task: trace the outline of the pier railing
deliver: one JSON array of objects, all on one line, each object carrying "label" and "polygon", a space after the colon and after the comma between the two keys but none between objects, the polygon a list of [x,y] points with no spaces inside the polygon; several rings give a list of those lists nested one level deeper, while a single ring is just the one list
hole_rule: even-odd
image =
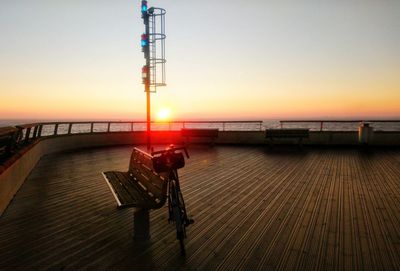
[{"label": "pier railing", "polygon": [[280,120],[280,128],[294,128],[292,127],[301,128],[308,128],[315,131],[330,131],[332,130],[337,131],[353,131],[357,130],[359,126],[363,123],[369,123],[375,130],[388,131],[400,131],[400,120]]},{"label": "pier railing", "polygon": [[[38,132],[38,136],[54,136],[59,135],[84,133],[115,132],[146,131],[146,121],[92,121],[90,122],[48,122],[35,124],[39,127]],[[172,122],[152,122],[151,127],[153,131],[178,131],[183,128],[216,128],[222,131],[247,131],[262,130],[262,121],[174,121]]]},{"label": "pier railing", "polygon": [[[262,131],[267,128],[308,128],[312,131],[356,131],[361,123],[369,123],[373,127],[375,131],[400,131],[400,120],[283,120],[279,121],[184,121],[162,122],[152,122],[152,131],[178,131],[183,128],[216,128],[222,131]],[[9,127],[4,127],[0,128],[0,156],[5,153],[13,152],[13,150],[31,143],[38,138],[77,134],[109,133],[120,132],[146,131],[146,121],[77,121],[75,122],[44,122],[27,124]]]},{"label": "pier railing", "polygon": [[[1,128],[0,133],[0,154],[7,152],[11,152],[15,149],[21,146],[26,145],[38,138],[59,136],[63,135],[101,133],[123,132],[146,131],[146,121],[78,121],[76,122],[44,122],[27,124]],[[153,131],[178,131],[183,128],[214,128],[224,131],[261,131],[263,128],[263,121],[174,121],[172,122],[152,122],[151,126]]]}]

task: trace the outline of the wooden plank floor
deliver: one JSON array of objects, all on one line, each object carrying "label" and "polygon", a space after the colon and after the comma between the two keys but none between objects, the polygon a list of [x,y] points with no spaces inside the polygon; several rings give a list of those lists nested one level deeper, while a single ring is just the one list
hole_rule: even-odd
[{"label": "wooden plank floor", "polygon": [[167,207],[151,212],[151,241],[145,244],[135,243],[132,239],[133,209],[117,210],[115,201],[100,172],[110,170],[126,170],[132,147],[99,148],[56,154],[43,157],[0,219],[0,270],[75,270],[79,269],[108,270],[283,270],[400,270],[400,150],[377,150],[367,153],[354,149],[269,150],[259,147],[225,147],[193,148],[186,167],[180,171],[183,192],[189,212],[196,222],[188,228],[187,258],[180,257],[173,224],[167,224]]}]

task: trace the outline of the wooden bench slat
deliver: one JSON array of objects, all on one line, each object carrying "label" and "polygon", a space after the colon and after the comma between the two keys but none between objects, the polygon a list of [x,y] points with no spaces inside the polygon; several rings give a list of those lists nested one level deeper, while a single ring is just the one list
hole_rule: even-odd
[{"label": "wooden bench slat", "polygon": [[274,137],[308,137],[309,135],[309,129],[267,129],[266,132],[266,136],[267,138]]},{"label": "wooden bench slat", "polygon": [[120,204],[123,205],[127,202],[131,202],[135,200],[130,195],[126,190],[123,185],[120,181],[118,177],[119,174],[124,174],[121,172],[104,172],[104,174],[107,180],[111,185],[113,189],[113,193],[117,196]]},{"label": "wooden bench slat", "polygon": [[181,135],[184,137],[212,137],[216,138],[218,137],[219,131],[218,129],[188,129],[184,128],[186,129],[181,129]]},{"label": "wooden bench slat", "polygon": [[130,166],[131,166],[133,162],[139,163],[145,165],[149,170],[153,170],[152,160],[152,156],[136,148],[133,149],[130,160]]},{"label": "wooden bench slat", "polygon": [[299,137],[303,138],[307,138],[309,136],[302,134],[287,134],[289,135],[283,134],[278,134],[274,135],[267,135],[266,138],[299,138]]},{"label": "wooden bench slat", "polygon": [[161,189],[164,180],[167,176],[164,174],[159,174],[154,171],[152,160],[152,157],[146,153],[143,152],[135,148],[133,152],[132,153],[129,166],[129,170],[130,172],[138,170],[154,183],[157,183],[157,186]]},{"label": "wooden bench slat", "polygon": [[145,194],[141,192],[138,188],[136,183],[135,182],[128,172],[128,173],[120,174],[118,175],[118,179],[119,181],[122,185],[131,198],[131,201],[144,202],[148,200],[148,197],[145,197]]},{"label": "wooden bench slat", "polygon": [[272,143],[274,139],[291,138],[296,138],[298,139],[298,143],[301,147],[302,141],[305,138],[309,138],[309,129],[301,129],[296,128],[292,129],[266,129],[265,134],[265,138],[270,139],[270,144]]},{"label": "wooden bench slat", "polygon": [[107,178],[112,184],[113,189],[117,197],[120,204],[118,207],[121,208],[134,207],[149,208],[153,208],[160,203],[152,198],[151,198],[140,190],[139,186],[132,181],[129,180],[129,177],[126,176],[124,172],[106,172],[105,174]]},{"label": "wooden bench slat", "polygon": [[140,182],[144,184],[149,192],[156,198],[162,198],[162,196],[166,194],[166,176],[164,175],[157,174],[153,169],[152,161],[150,156],[135,149],[132,154],[130,163],[129,170],[132,173],[138,178]]},{"label": "wooden bench slat", "polygon": [[211,128],[205,129],[192,129],[184,128],[182,129],[181,130],[181,136],[186,139],[185,140],[184,143],[187,144],[191,141],[188,140],[193,137],[211,138],[210,142],[213,146],[215,138],[218,138],[219,133],[219,129],[209,129]]},{"label": "wooden bench slat", "polygon": [[135,147],[132,153],[128,172],[122,172],[112,171],[103,173],[113,192],[117,199],[120,208],[133,207],[139,207],[149,209],[154,209],[162,207],[166,201],[167,193],[167,179],[165,174],[158,174],[153,170],[152,157],[136,148]]},{"label": "wooden bench slat", "polygon": [[159,176],[155,176],[150,172],[141,171],[144,169],[141,169],[137,168],[134,172],[133,174],[141,184],[145,186],[145,191],[149,192],[156,198],[161,198],[162,196],[162,185],[160,182],[161,180]]}]

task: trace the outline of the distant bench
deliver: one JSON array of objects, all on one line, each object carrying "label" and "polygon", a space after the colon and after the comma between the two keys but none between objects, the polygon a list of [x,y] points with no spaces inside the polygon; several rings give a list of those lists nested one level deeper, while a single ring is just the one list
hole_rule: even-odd
[{"label": "distant bench", "polygon": [[0,156],[9,155],[14,149],[16,145],[20,135],[21,129],[14,127],[1,127],[0,130]]},{"label": "distant bench", "polygon": [[160,208],[165,204],[167,197],[167,183],[166,176],[155,172],[153,168],[152,156],[134,147],[130,160],[128,172],[110,171],[102,173],[107,183],[117,202],[118,208],[136,207],[140,209],[134,213],[134,234],[136,239],[149,239],[149,209],[156,209]]},{"label": "distant bench", "polygon": [[186,129],[181,129],[181,136],[185,138],[185,142],[189,143],[189,138],[196,137],[210,138],[211,140],[211,144],[213,144],[215,139],[218,138],[219,132],[219,130],[217,129],[188,129],[184,128]]},{"label": "distant bench", "polygon": [[274,139],[280,139],[293,138],[298,139],[298,143],[300,147],[304,138],[309,138],[309,129],[266,129],[266,135],[265,133],[266,138],[270,140],[270,144],[274,142]]}]

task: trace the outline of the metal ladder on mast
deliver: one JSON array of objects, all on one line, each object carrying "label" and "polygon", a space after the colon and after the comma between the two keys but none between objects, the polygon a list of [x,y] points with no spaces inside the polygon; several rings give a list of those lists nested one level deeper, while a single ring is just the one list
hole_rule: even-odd
[{"label": "metal ladder on mast", "polygon": [[156,92],[157,87],[166,86],[166,78],[165,65],[166,61],[165,56],[165,37],[166,39],[165,30],[165,9],[153,7],[149,9],[150,13],[149,20],[149,29],[150,63],[149,69],[150,71],[150,92]]}]

